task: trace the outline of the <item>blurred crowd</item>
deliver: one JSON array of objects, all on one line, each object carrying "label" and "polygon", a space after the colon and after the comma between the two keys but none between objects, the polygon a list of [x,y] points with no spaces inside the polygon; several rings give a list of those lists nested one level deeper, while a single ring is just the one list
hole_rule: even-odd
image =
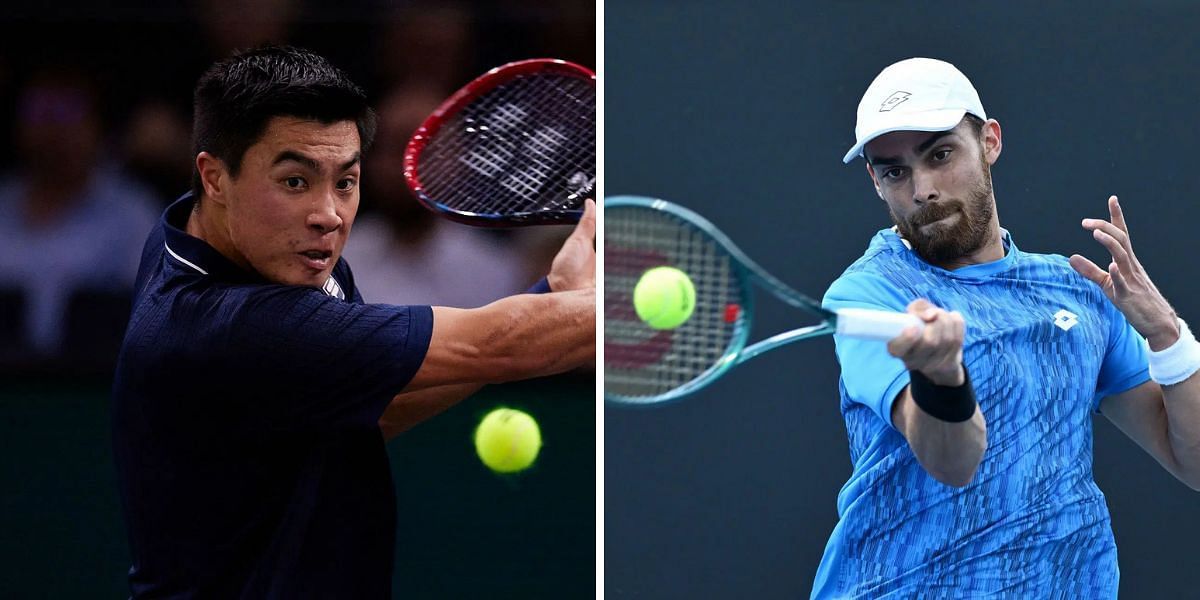
[{"label": "blurred crowd", "polygon": [[405,186],[400,162],[408,138],[428,113],[457,88],[492,66],[524,58],[553,57],[595,66],[595,2],[586,0],[368,1],[329,3],[294,0],[198,0],[173,6],[147,3],[123,7],[59,4],[52,10],[27,15],[11,8],[0,12],[0,136],[11,142],[0,146],[0,340],[0,368],[6,375],[105,373],[113,367],[130,308],[132,285],[145,237],[164,207],[188,189],[192,166],[190,123],[192,88],[204,68],[233,51],[266,43],[290,43],[327,55],[366,89],[381,119],[375,146],[364,160],[361,208],[345,252],[367,302],[474,307],[523,290],[544,275],[569,226],[503,231],[480,230],[442,220],[420,207]]}]

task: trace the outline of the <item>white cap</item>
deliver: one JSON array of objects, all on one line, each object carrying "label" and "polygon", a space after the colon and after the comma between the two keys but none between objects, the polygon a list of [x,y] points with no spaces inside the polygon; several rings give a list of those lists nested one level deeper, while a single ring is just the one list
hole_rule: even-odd
[{"label": "white cap", "polygon": [[946,131],[956,127],[967,112],[986,120],[986,115],[977,92],[965,75],[950,63],[930,58],[911,58],[889,65],[871,83],[860,102],[857,113],[856,143],[845,155],[843,162],[848,163],[862,154],[865,145],[880,135],[896,131]]}]

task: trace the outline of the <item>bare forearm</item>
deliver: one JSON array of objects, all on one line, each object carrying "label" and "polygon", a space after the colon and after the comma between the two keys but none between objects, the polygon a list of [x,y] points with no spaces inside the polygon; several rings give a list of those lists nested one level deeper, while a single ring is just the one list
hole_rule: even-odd
[{"label": "bare forearm", "polygon": [[529,294],[505,298],[481,308],[468,310],[434,307],[433,338],[420,370],[407,387],[407,391],[460,383],[498,383],[557,374],[594,362],[596,337],[595,310],[595,289],[588,289],[536,295]]},{"label": "bare forearm", "polygon": [[959,487],[965,486],[972,480],[987,447],[986,424],[982,414],[977,407],[975,413],[969,420],[957,423],[946,422],[925,414],[918,408],[913,434],[908,441],[923,468],[933,477],[944,484]]},{"label": "bare forearm", "polygon": [[385,440],[389,440],[418,424],[442,412],[478,391],[484,384],[460,384],[430,388],[399,394],[394,397],[379,420],[379,426]]},{"label": "bare forearm", "polygon": [[490,351],[498,368],[487,382],[502,382],[558,374],[595,361],[596,326],[595,319],[595,290],[589,289],[549,294],[521,296],[503,299],[494,304],[497,317],[495,330],[489,340]]},{"label": "bare forearm", "polygon": [[963,360],[963,344],[965,333],[965,321],[960,313],[941,309],[924,299],[916,299],[908,305],[907,312],[923,321],[923,328],[910,327],[888,342],[888,352],[903,361],[911,376],[910,383],[894,400],[892,410],[892,423],[906,439],[921,465],[932,477],[947,485],[963,487],[971,481],[980,463],[987,444],[985,421],[976,401]]},{"label": "bare forearm", "polygon": [[1177,476],[1194,489],[1200,490],[1200,371],[1177,384],[1163,387],[1167,439],[1176,462]]}]

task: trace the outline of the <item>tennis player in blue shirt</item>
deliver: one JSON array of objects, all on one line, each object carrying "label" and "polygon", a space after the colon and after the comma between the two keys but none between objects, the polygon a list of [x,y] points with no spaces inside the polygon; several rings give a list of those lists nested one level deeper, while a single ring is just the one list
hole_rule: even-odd
[{"label": "tennis player in blue shirt", "polygon": [[871,84],[859,104],[855,146],[844,156],[847,163],[862,155],[876,191],[888,209],[896,226],[876,233],[865,252],[827,290],[824,306],[905,310],[926,321],[924,331],[909,330],[887,344],[835,337],[842,403],[854,469],[838,498],[839,521],[829,540],[813,587],[812,598],[1114,598],[1118,589],[1117,555],[1105,499],[1092,478],[1092,412],[1101,412],[1187,486],[1200,490],[1200,357],[1200,345],[1152,283],[1133,252],[1126,223],[1116,197],[1109,198],[1110,219],[1084,219],[1081,224],[1113,255],[1107,270],[1082,257],[1024,253],[999,223],[989,170],[1001,153],[1001,127],[987,116],[972,84],[947,62],[916,57],[887,67]]},{"label": "tennis player in blue shirt", "polygon": [[128,577],[135,598],[389,598],[397,514],[384,440],[455,403],[484,384],[548,375],[595,362],[594,204],[555,259],[547,283],[552,293],[516,295],[474,310],[364,303],[341,253],[358,208],[362,157],[374,132],[374,117],[361,90],[323,58],[299,49],[274,47],[248,51],[214,65],[198,82],[195,98],[193,191],[171,205],[147,240],[136,284],[136,297],[114,382],[113,445],[133,561]]}]

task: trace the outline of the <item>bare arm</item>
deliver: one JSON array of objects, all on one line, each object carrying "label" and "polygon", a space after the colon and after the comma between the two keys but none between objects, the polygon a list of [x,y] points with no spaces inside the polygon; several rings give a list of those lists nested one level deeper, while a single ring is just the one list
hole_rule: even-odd
[{"label": "bare arm", "polygon": [[1182,382],[1174,385],[1163,387],[1153,381],[1149,381],[1128,391],[1105,398],[1100,405],[1101,412],[1123,432],[1154,458],[1165,469],[1191,489],[1200,491],[1200,371]]},{"label": "bare arm", "polygon": [[[1152,456],[1167,470],[1191,488],[1200,491],[1200,374],[1193,373],[1190,377],[1176,384],[1163,387],[1153,381],[1103,399],[1100,409],[1112,422]],[[1082,275],[1097,284],[1137,331],[1146,339],[1151,351],[1162,351],[1177,342],[1180,334],[1174,310],[1155,286],[1133,251],[1128,227],[1116,195],[1107,199],[1111,220],[1085,219],[1081,223],[1111,255],[1113,259],[1106,271],[1079,254],[1070,258],[1071,266]]]},{"label": "bare arm", "polygon": [[485,383],[497,383],[560,373],[595,361],[595,291],[591,289],[568,292],[508,297],[479,309],[469,310],[435,307],[433,337],[422,365],[408,386],[389,403],[378,422],[384,437],[389,440],[419,423],[442,412],[478,391]]},{"label": "bare arm", "polygon": [[[960,422],[949,422],[930,415],[915,402],[910,385],[900,393],[893,404],[891,417],[894,425],[906,439],[922,467],[934,478],[947,485],[963,487],[971,481],[980,463],[987,444],[985,420],[977,405],[970,419]],[[903,360],[909,371],[919,371],[933,383],[940,386],[956,387],[969,384],[962,363],[965,326],[961,315],[938,308],[920,298],[909,305],[908,312],[925,321],[926,325],[922,333],[910,328],[888,344],[889,353]]]},{"label": "bare arm", "polygon": [[418,391],[402,393],[394,397],[379,420],[379,426],[386,441],[390,440],[423,421],[437,415],[478,391],[484,385],[471,383],[428,388]]},{"label": "bare arm", "polygon": [[433,308],[433,333],[424,361],[404,391],[409,392],[434,387],[465,383],[499,383],[556,374],[593,362],[595,354],[595,289],[537,295],[521,295],[504,298],[479,309]]},{"label": "bare arm", "polygon": [[893,424],[903,434],[923,468],[936,480],[949,486],[962,487],[970,482],[980,463],[987,444],[986,423],[982,413],[977,406],[973,416],[967,421],[952,423],[935,418],[924,411],[913,401],[910,388],[906,386],[893,404],[892,413]]},{"label": "bare arm", "polygon": [[595,253],[593,246],[596,226],[595,203],[587,199],[584,215],[553,261],[549,278],[554,293],[511,296],[477,309],[433,308],[433,329],[430,343],[422,365],[402,393],[448,385],[500,383],[560,373],[595,361],[596,324]]}]

